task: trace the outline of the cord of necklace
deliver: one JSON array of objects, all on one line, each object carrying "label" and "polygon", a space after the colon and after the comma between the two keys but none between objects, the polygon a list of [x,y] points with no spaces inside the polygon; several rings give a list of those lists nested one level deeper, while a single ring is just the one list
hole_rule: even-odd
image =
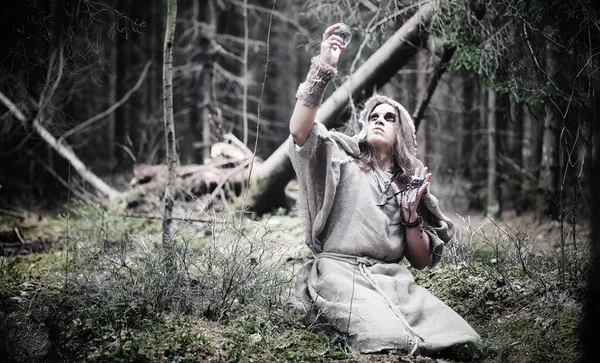
[{"label": "cord of necklace", "polygon": [[[374,174],[377,186],[379,190],[382,195],[387,194],[393,180],[395,179],[396,173],[393,173],[389,180],[387,182],[385,179],[380,173],[377,166],[376,168],[376,166],[371,169],[374,171]],[[383,187],[380,185],[383,184]]]}]

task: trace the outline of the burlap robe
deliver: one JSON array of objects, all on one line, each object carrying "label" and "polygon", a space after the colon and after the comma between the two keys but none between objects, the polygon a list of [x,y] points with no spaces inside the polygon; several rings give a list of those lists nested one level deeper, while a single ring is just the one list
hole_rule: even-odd
[{"label": "burlap robe", "polygon": [[[296,289],[299,308],[314,312],[319,321],[329,323],[339,332],[347,335],[350,349],[364,353],[392,349],[429,354],[464,342],[477,342],[480,338],[464,319],[425,289],[416,284],[409,270],[397,263],[404,258],[404,228],[400,222],[400,211],[395,197],[383,197],[371,172],[361,170],[355,158],[358,153],[357,139],[327,129],[316,121],[307,140],[301,148],[290,139],[290,157],[297,174],[301,195],[299,208],[304,218],[307,245],[316,257],[304,264],[298,275]],[[429,235],[431,251],[430,267],[438,262],[444,245],[453,236],[453,224],[440,211],[435,197],[428,193],[423,195],[419,211],[424,218],[424,231]]]}]

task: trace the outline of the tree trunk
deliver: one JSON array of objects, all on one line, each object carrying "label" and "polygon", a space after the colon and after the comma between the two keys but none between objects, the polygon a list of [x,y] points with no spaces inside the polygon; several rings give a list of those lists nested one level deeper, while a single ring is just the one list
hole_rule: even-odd
[{"label": "tree trunk", "polygon": [[163,93],[164,121],[166,148],[167,174],[167,180],[164,197],[164,211],[162,225],[163,230],[162,237],[162,242],[165,247],[171,244],[171,226],[173,206],[173,202],[175,194],[175,178],[177,158],[175,132],[173,112],[172,66],[173,60],[173,47],[177,10],[177,0],[168,0],[167,18],[163,54]]},{"label": "tree trunk", "polygon": [[477,142],[477,138],[475,134],[478,122],[477,101],[477,89],[476,82],[471,74],[461,72],[462,84],[461,91],[461,107],[464,111],[461,114],[463,128],[458,137],[461,138],[461,149],[457,151],[460,157],[457,169],[461,171],[460,175],[464,189],[455,196],[462,199],[463,203],[454,207],[457,212],[462,215],[468,213],[471,208],[473,185],[474,170],[472,154]]},{"label": "tree trunk", "polygon": [[597,361],[597,329],[600,323],[600,222],[600,181],[600,90],[596,86],[592,90],[594,99],[593,106],[594,117],[592,135],[592,161],[590,190],[592,198],[591,232],[592,236],[591,253],[591,267],[588,273],[588,290],[584,307],[584,314],[581,328],[581,339],[583,347],[583,357],[582,362],[589,363]]},{"label": "tree trunk", "polygon": [[471,186],[469,196],[470,208],[480,210],[485,210],[484,187],[487,182],[487,169],[483,166],[486,165],[486,153],[485,149],[487,142],[484,131],[487,127],[487,104],[488,98],[486,88],[481,82],[475,79],[473,87],[474,89],[472,100],[472,136],[473,146],[469,151],[469,159],[468,169],[470,176]]},{"label": "tree trunk", "polygon": [[[389,39],[345,82],[322,104],[315,118],[330,128],[336,117],[347,105],[350,98],[360,101],[371,95],[374,89],[380,89],[391,77],[397,73],[418,50],[413,44],[420,44],[427,35],[427,28],[433,12],[433,5],[428,3],[423,6]],[[254,174],[254,181],[260,186],[254,189],[253,200],[249,205],[258,213],[266,212],[276,206],[285,205],[285,196],[284,189],[287,184],[295,175],[288,154],[288,139],[278,147]]]},{"label": "tree trunk", "polygon": [[524,138],[523,134],[525,129],[523,113],[523,104],[513,99],[509,99],[510,107],[511,123],[514,127],[508,127],[507,131],[510,137],[509,150],[508,157],[514,160],[517,166],[521,168],[521,172],[515,170],[515,174],[514,182],[509,183],[510,194],[516,196],[514,205],[517,215],[521,214],[526,205],[522,200],[523,195],[522,192],[522,188],[529,176],[523,173],[529,171],[528,169],[524,168],[523,161],[523,142]]},{"label": "tree trunk", "polygon": [[[127,89],[125,81],[129,72],[130,56],[131,49],[124,35],[117,32],[115,35],[116,62],[113,67],[114,67],[116,78],[116,94],[118,99],[122,98],[126,93]],[[128,116],[127,107],[120,107],[115,110],[115,135],[117,138],[116,142],[122,145],[132,146],[128,141],[130,134],[130,120]],[[122,160],[128,157],[124,150],[118,150],[116,153],[118,159]],[[122,171],[122,166],[117,165],[116,169],[117,172]],[[153,103],[147,103],[150,105]]]},{"label": "tree trunk", "polygon": [[[541,167],[539,179],[539,186],[545,195],[540,195],[538,199],[537,212],[539,217],[549,215],[555,218],[559,218],[559,153],[559,119],[556,113],[554,105],[549,98],[545,104],[544,109],[545,113],[544,118],[544,124],[542,144],[542,152]],[[550,80],[555,79],[558,71],[556,62],[557,62],[556,46],[548,40],[546,50],[546,71]]]},{"label": "tree trunk", "polygon": [[[111,112],[107,117],[107,128],[108,132],[107,139],[107,151],[109,162],[109,169],[112,173],[117,165],[116,152],[116,116],[115,112]],[[115,75],[112,71],[108,75],[108,97],[107,108],[117,103],[117,80]],[[108,45],[106,50],[109,54],[110,64],[110,69],[116,70],[118,49],[116,39],[114,42],[107,39],[106,44]],[[110,16],[110,23],[116,23],[116,17],[114,12],[109,12]]]},{"label": "tree trunk", "polygon": [[419,126],[431,99],[443,74],[445,73],[447,65],[456,51],[454,47],[444,46],[443,52],[438,64],[435,67],[426,90],[421,97],[412,117],[415,124],[415,128],[418,130]]},{"label": "tree trunk", "polygon": [[248,72],[248,46],[249,48],[248,39],[248,1],[244,0],[242,14],[243,14],[244,34],[244,43],[242,69],[242,77],[243,81],[242,108],[243,130],[243,140],[244,145],[248,145],[248,86],[249,75]]},{"label": "tree trunk", "polygon": [[[147,115],[153,115],[159,112],[161,97],[161,92],[160,94],[162,80],[160,77],[161,73],[159,70],[160,62],[156,62],[156,64],[153,64],[149,75],[149,80],[146,84],[146,109],[145,111]],[[162,29],[164,22],[164,14],[162,10],[163,1],[161,1],[159,6],[151,6],[151,18],[153,22],[153,26],[150,27],[150,56],[154,59],[160,60],[162,56],[162,46],[164,41],[160,30]]]},{"label": "tree trunk", "polygon": [[420,118],[419,123],[423,125],[419,128],[415,119],[415,114],[419,114],[419,107],[425,103],[425,98],[427,105],[434,91],[430,91],[427,85],[427,75],[425,72],[427,69],[427,56],[422,49],[415,57],[417,60],[417,70],[424,71],[416,74],[415,91],[419,100],[414,109],[413,118],[415,124],[417,140],[417,156],[425,165],[429,165],[427,158],[427,138],[428,136],[426,119],[423,118],[424,110],[420,113]]},{"label": "tree trunk", "polygon": [[488,95],[488,106],[487,129],[488,152],[487,185],[487,193],[486,214],[488,217],[497,218],[501,216],[501,211],[498,187],[497,162],[497,115],[496,111],[497,105],[497,94],[495,90],[489,88]]},{"label": "tree trunk", "polygon": [[[199,125],[202,131],[202,144],[201,148],[202,152],[201,160],[202,164],[211,158],[210,153],[213,133],[211,119],[211,108],[214,102],[213,88],[214,62],[213,55],[209,54],[212,47],[208,39],[203,39],[200,46],[203,48],[202,55],[204,57],[202,69],[199,76],[200,82],[199,88],[200,92],[200,102],[197,107],[197,111],[200,116],[200,120]],[[217,30],[217,15],[214,0],[207,0],[206,7],[204,14],[206,16],[205,21],[209,29],[204,36],[207,37],[213,37]]]},{"label": "tree trunk", "polygon": [[464,127],[463,134],[460,136],[464,139],[462,145],[461,156],[462,164],[459,164],[459,168],[464,171],[463,175],[466,180],[472,180],[473,174],[470,158],[472,152],[475,146],[476,138],[474,134],[477,124],[476,94],[476,82],[474,81],[472,75],[465,75],[462,90],[462,103],[464,110],[463,116],[464,120],[463,123]]},{"label": "tree trunk", "polygon": [[202,161],[203,163],[210,159],[211,155],[210,154],[212,139],[211,117],[210,106],[212,103],[212,90],[213,68],[212,62],[206,62],[201,73],[201,86],[202,102],[199,106],[200,110],[202,130]]},{"label": "tree trunk", "polygon": [[522,114],[521,143],[521,163],[523,170],[529,172],[529,174],[523,176],[521,180],[521,188],[519,200],[520,200],[521,206],[520,210],[523,211],[530,210],[530,206],[533,204],[532,193],[535,189],[536,175],[535,171],[536,169],[534,160],[534,126],[532,116],[528,109],[524,109]]}]

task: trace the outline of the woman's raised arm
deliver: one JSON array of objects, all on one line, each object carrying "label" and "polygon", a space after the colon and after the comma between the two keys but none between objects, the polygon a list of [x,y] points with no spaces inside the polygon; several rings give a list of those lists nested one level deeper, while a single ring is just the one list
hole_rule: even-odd
[{"label": "woman's raised arm", "polygon": [[319,55],[312,58],[310,68],[305,82],[300,85],[296,94],[297,101],[289,125],[290,132],[296,144],[302,147],[309,135],[316,116],[317,110],[321,103],[326,88],[329,82],[337,73],[336,66],[341,53],[346,47],[341,37],[332,34],[341,24],[337,23],[327,28],[323,34]]}]

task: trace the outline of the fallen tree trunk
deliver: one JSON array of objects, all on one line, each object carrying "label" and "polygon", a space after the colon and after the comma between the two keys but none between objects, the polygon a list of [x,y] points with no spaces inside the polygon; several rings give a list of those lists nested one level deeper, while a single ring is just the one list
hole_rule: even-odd
[{"label": "fallen tree trunk", "polygon": [[[193,201],[195,205],[193,213],[194,218],[199,217],[206,217],[206,213],[218,204],[227,204],[229,200],[238,200],[249,179],[251,164],[258,168],[263,160],[254,155],[247,147],[232,134],[226,134],[222,136],[225,141],[213,144],[210,151],[210,158],[205,164],[178,166],[175,170],[175,192],[174,199],[181,201]],[[157,208],[150,205],[159,203],[158,196],[163,195],[167,182],[167,165],[149,165],[141,164],[134,169],[134,175],[130,183],[130,190],[121,194],[112,200],[110,207],[111,211],[120,214],[153,215],[147,213],[155,213]],[[174,217],[188,219],[192,217],[184,207],[178,206],[184,208],[173,212]]]},{"label": "fallen tree trunk", "polygon": [[[31,125],[38,135],[54,149],[58,153],[63,157],[68,160],[77,173],[87,182],[104,195],[110,198],[117,196],[119,192],[111,187],[89,170],[81,160],[77,156],[68,145],[61,143],[47,130],[42,125],[38,117],[36,117],[33,121]],[[27,127],[27,120],[23,113],[2,93],[0,91],[0,99],[13,115]]]},{"label": "fallen tree trunk", "polygon": [[[229,182],[234,188],[239,189],[243,183],[247,180],[249,174],[247,168],[249,161],[243,160],[234,168],[224,166],[233,162],[221,162],[217,161],[212,163],[201,165],[188,165],[176,167],[174,171],[177,199],[182,199],[189,195],[204,195],[212,193],[218,188]],[[134,176],[130,182],[132,189],[144,190],[144,192],[160,195],[164,192],[167,181],[167,169],[166,165],[152,165],[142,164],[134,169]],[[261,161],[255,160],[255,164]]]},{"label": "fallen tree trunk", "polygon": [[[176,188],[173,199],[179,202],[173,204],[172,219],[178,219],[193,220],[210,219],[214,208],[219,208],[233,202],[235,207],[239,207],[241,196],[249,176],[250,164],[260,165],[260,159],[250,157],[242,160],[220,159],[211,160],[208,164],[178,166],[175,170],[175,184]],[[125,216],[130,216],[155,218],[163,203],[159,196],[163,195],[167,184],[167,165],[140,165],[134,169],[134,176],[130,183],[131,189],[112,199],[109,208],[111,212]]]},{"label": "fallen tree trunk", "polygon": [[[374,89],[380,88],[390,80],[410,59],[418,50],[417,44],[421,44],[428,36],[427,27],[431,19],[434,7],[432,3],[426,3],[389,39],[345,82],[321,105],[315,118],[330,128],[336,118],[347,106],[351,98],[359,102],[370,96]],[[253,199],[249,206],[258,213],[263,213],[275,207],[284,205],[286,199],[284,190],[287,183],[295,177],[295,173],[289,159],[288,150],[288,141],[286,140],[256,171],[252,181],[258,186],[254,188]]]}]

